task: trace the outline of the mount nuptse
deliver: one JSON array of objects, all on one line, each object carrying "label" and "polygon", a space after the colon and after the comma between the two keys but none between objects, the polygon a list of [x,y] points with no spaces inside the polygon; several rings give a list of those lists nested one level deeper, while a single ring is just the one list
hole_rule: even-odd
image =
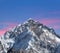
[{"label": "mount nuptse", "polygon": [[16,53],[19,53],[20,50],[23,50],[24,53],[60,53],[60,37],[56,34],[52,28],[47,28],[49,27],[45,26],[42,24],[31,19],[29,19],[29,20],[22,24],[20,24],[17,26],[16,26],[10,30],[6,32],[3,36],[0,37],[0,53],[14,53],[12,52]]}]

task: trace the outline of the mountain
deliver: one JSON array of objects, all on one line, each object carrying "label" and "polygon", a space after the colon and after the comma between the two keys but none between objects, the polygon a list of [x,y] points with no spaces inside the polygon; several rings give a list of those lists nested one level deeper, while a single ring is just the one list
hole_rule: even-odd
[{"label": "mountain", "polygon": [[0,39],[0,53],[60,53],[60,39],[59,35],[56,34],[53,28],[49,28],[46,26],[38,22],[31,19],[28,20],[22,24],[20,24],[16,26],[10,30],[5,33],[3,33],[5,34],[1,36]]}]

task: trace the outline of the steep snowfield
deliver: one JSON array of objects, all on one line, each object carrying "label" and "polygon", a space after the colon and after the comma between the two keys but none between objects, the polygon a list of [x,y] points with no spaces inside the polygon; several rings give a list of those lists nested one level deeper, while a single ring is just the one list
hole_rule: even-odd
[{"label": "steep snowfield", "polygon": [[49,27],[45,26],[42,24],[38,22],[33,21],[35,20],[30,19],[29,20],[23,23],[24,24],[18,24],[20,25],[16,26],[12,29],[8,31],[1,37],[0,38],[0,53],[10,53],[14,52],[15,53],[19,53],[17,52],[21,50],[21,49],[27,53],[60,53],[60,37],[56,34],[52,28],[47,28]]}]

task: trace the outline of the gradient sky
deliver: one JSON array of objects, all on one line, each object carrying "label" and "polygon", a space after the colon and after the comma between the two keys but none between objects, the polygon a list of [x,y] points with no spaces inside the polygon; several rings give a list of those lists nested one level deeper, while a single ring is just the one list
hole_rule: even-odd
[{"label": "gradient sky", "polygon": [[60,35],[60,0],[0,0],[0,35],[1,35],[7,30],[10,28],[11,28],[19,24],[19,23],[23,23],[24,22],[28,19],[31,18],[40,22],[40,23],[44,23],[43,24],[48,26],[49,27],[55,28],[53,29],[57,32],[56,33]]}]

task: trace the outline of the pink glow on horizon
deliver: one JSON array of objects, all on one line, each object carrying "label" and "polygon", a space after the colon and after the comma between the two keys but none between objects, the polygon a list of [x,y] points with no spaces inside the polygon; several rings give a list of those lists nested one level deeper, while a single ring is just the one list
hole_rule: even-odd
[{"label": "pink glow on horizon", "polygon": [[52,19],[48,18],[50,19],[36,19],[36,20],[44,25],[50,26],[51,27],[55,29],[60,29],[60,24],[59,26],[60,20],[60,19]]},{"label": "pink glow on horizon", "polygon": [[0,35],[4,34],[9,28],[5,29],[1,29],[0,31]]},{"label": "pink glow on horizon", "polygon": [[53,29],[60,29],[60,25],[56,25],[51,27],[55,28]]},{"label": "pink glow on horizon", "polygon": [[[60,25],[57,24],[60,23],[60,19],[39,19],[41,20],[36,20],[39,21],[41,23],[45,25],[50,26],[55,29],[60,29]],[[8,25],[8,26],[0,30],[0,35],[4,34],[5,32],[11,28],[12,28],[18,24],[16,23],[11,23],[8,22],[4,23],[0,23],[2,25]]]},{"label": "pink glow on horizon", "polygon": [[39,22],[44,24],[45,25],[51,26],[52,28],[56,29],[60,29],[60,25],[57,25],[60,23],[60,19],[41,19],[43,20],[39,20]]},{"label": "pink glow on horizon", "polygon": [[60,20],[58,19],[43,19],[38,21],[40,22],[47,25],[51,24],[55,24],[60,23]]},{"label": "pink glow on horizon", "polygon": [[[3,34],[11,28],[12,28],[18,24],[12,23],[3,23],[4,24],[8,25],[8,26],[2,29],[0,29],[0,35],[2,35]],[[2,24],[2,23],[1,23],[1,24]]]}]

